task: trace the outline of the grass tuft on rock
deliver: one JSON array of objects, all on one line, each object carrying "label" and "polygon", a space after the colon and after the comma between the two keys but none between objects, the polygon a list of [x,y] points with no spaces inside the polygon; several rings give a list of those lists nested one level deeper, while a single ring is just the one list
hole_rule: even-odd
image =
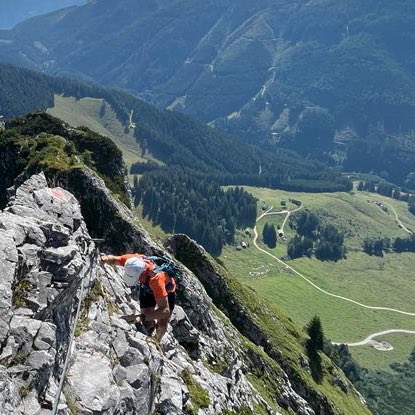
[{"label": "grass tuft on rock", "polygon": [[83,300],[83,303],[79,319],[75,328],[75,336],[78,337],[82,334],[88,330],[89,321],[88,316],[89,310],[92,304],[100,299],[104,297],[104,293],[102,285],[100,281],[95,280],[90,290]]},{"label": "grass tuft on rock", "polygon": [[25,307],[26,305],[26,296],[28,292],[28,291],[31,287],[31,282],[27,279],[21,279],[16,285],[13,291],[12,304],[17,307]]},{"label": "grass tuft on rock", "polygon": [[192,415],[197,414],[199,409],[204,408],[208,408],[210,404],[210,399],[208,394],[205,390],[196,380],[193,376],[188,369],[184,369],[181,373],[181,377],[189,390],[190,400],[193,405],[191,411]]}]

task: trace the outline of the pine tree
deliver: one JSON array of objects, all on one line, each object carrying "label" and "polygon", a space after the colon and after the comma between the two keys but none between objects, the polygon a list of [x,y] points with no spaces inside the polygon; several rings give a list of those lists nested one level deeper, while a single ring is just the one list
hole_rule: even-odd
[{"label": "pine tree", "polygon": [[310,338],[308,342],[311,348],[315,351],[322,351],[324,344],[324,336],[321,321],[318,316],[314,316],[307,326],[306,331]]},{"label": "pine tree", "polygon": [[318,383],[322,382],[323,376],[322,361],[320,356],[318,352],[323,351],[324,343],[324,338],[323,331],[320,319],[318,316],[314,316],[306,328],[307,334],[310,336],[306,343],[306,349],[310,364],[311,373],[314,380]]},{"label": "pine tree", "polygon": [[271,224],[269,230],[269,240],[268,247],[272,249],[276,247],[277,243],[277,235],[275,227],[273,224]]},{"label": "pine tree", "polygon": [[266,222],[263,229],[263,240],[266,245],[270,248],[272,249],[276,247],[277,241],[277,235],[276,230],[274,225],[267,222]]}]

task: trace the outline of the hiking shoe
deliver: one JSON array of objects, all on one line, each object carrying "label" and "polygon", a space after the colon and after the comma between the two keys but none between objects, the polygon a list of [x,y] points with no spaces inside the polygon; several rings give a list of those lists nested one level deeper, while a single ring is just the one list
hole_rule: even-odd
[{"label": "hiking shoe", "polygon": [[153,326],[153,327],[146,329],[146,330],[148,334],[148,336],[152,336],[156,328],[156,326]]},{"label": "hiking shoe", "polygon": [[135,322],[135,326],[137,331],[147,336],[150,334],[148,332],[142,323],[140,322]]}]

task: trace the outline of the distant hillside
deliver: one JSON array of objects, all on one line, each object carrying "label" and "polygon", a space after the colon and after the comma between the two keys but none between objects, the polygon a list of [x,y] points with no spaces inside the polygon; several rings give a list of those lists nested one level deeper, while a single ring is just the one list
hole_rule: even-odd
[{"label": "distant hillside", "polygon": [[[310,190],[345,190],[349,184],[340,177],[338,172],[326,168],[323,164],[307,160],[292,152],[286,151],[265,151],[196,121],[182,114],[170,111],[162,111],[126,93],[101,87],[91,83],[40,75],[34,72],[7,65],[0,64],[0,85],[4,86],[0,94],[0,106],[5,116],[22,115],[27,112],[41,109],[54,107],[54,93],[77,99],[88,98],[104,100],[128,134],[131,134],[142,149],[144,157],[147,152],[169,166],[176,165],[214,176],[226,177],[225,182],[237,184],[254,184],[273,187],[280,185],[299,190],[305,186]],[[65,113],[65,106],[70,104],[61,102],[58,115]],[[110,135],[116,140],[116,136]]]},{"label": "distant hillside", "polygon": [[85,3],[88,0],[39,0],[35,1],[31,0],[15,0],[11,2],[10,0],[0,0],[0,8],[1,12],[0,17],[0,29],[7,29],[12,27],[16,24],[26,19],[46,13],[54,11],[61,8]]},{"label": "distant hillside", "polygon": [[0,64],[0,115],[6,117],[10,117],[18,115],[22,115],[26,113],[44,108],[52,107],[54,103],[53,90],[49,84],[49,80],[46,76],[24,69],[17,68],[9,65]]},{"label": "distant hillside", "polygon": [[[0,96],[0,104],[8,109],[8,114],[19,114],[23,111],[49,107],[48,112],[63,119],[76,127],[87,127],[105,136],[109,136],[123,153],[134,177],[133,195],[136,204],[141,206],[145,217],[154,224],[160,224],[164,231],[186,233],[203,245],[212,255],[220,255],[223,244],[232,243],[236,229],[251,225],[256,217],[255,199],[237,189],[224,192],[220,185],[253,185],[315,192],[351,190],[352,185],[350,181],[342,177],[339,171],[328,167],[322,163],[306,159],[291,151],[266,151],[192,119],[186,115],[157,108],[123,92],[108,89],[89,83],[60,78],[53,78],[8,66],[0,65],[0,80],[3,76],[6,87]],[[23,94],[14,92],[16,83],[9,81],[18,78],[22,83]],[[99,157],[100,149],[96,145],[92,150]],[[7,97],[7,105],[2,104],[3,97]],[[53,125],[60,125],[61,121],[54,120]],[[55,126],[48,133],[54,134]],[[38,101],[31,97],[39,97]]]},{"label": "distant hillside", "polygon": [[277,145],[318,156],[342,165],[348,170],[373,171],[400,184],[410,172],[415,171],[415,138],[413,134],[415,119],[415,56],[412,48],[415,26],[415,5],[408,0],[389,2],[355,0],[344,3],[336,1],[264,0],[254,2],[235,0],[194,1],[191,5],[186,1],[148,3],[142,0],[101,1],[34,19],[0,35],[0,59],[56,73],[69,73],[106,84],[115,85],[140,93],[147,99],[215,124],[251,142]]}]

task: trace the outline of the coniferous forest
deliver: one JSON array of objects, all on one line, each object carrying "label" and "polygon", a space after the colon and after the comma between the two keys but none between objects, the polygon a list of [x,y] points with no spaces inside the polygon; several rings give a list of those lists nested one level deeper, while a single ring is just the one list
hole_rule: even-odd
[{"label": "coniferous forest", "polygon": [[322,224],[317,216],[313,213],[307,210],[296,213],[291,219],[290,224],[291,228],[296,230],[296,234],[289,242],[287,248],[287,255],[292,259],[299,258],[305,256],[311,257],[314,254],[317,259],[324,261],[337,261],[345,257],[344,236],[336,227],[331,224]]},{"label": "coniferous forest", "polygon": [[[2,113],[8,117],[39,109],[44,109],[53,106],[54,93],[79,99],[86,97],[104,99],[116,113],[118,118],[128,129],[129,115],[133,112],[135,125],[134,136],[141,148],[144,158],[148,153],[162,163],[150,162],[133,164],[130,173],[143,175],[135,185],[136,203],[141,203],[146,217],[154,224],[160,224],[165,231],[185,232],[204,246],[211,254],[219,255],[224,244],[233,242],[235,229],[253,224],[256,212],[254,199],[240,189],[223,191],[220,186],[238,186],[249,185],[298,191],[321,192],[348,191],[352,189],[352,182],[341,175],[341,171],[311,158],[307,159],[292,151],[281,149],[262,149],[205,125],[177,112],[161,110],[122,91],[113,90],[83,81],[44,76],[8,65],[0,65],[0,77],[3,93],[0,97],[0,106],[8,109]],[[16,95],[13,85],[17,82],[23,87],[23,95]],[[86,143],[80,142],[81,147],[89,151],[99,151],[85,147]]]},{"label": "coniferous forest", "polygon": [[256,218],[256,199],[250,194],[238,187],[223,191],[220,186],[200,175],[194,174],[183,169],[164,169],[143,176],[134,188],[135,204],[142,204],[144,217],[161,226],[164,231],[176,233],[185,233],[202,244],[212,255],[219,256],[225,243],[233,243],[236,228],[253,226]]}]

